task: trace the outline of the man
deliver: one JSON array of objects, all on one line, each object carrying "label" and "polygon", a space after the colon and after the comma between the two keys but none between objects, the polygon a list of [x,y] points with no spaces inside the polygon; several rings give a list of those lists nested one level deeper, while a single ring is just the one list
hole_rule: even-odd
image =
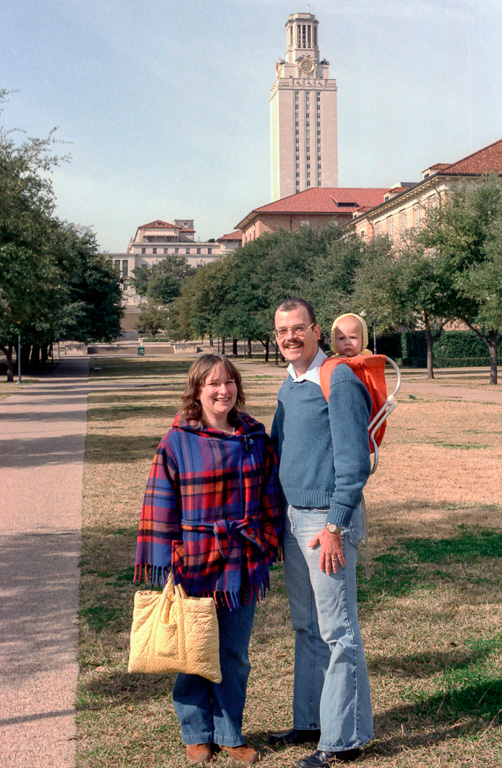
[{"label": "man", "polygon": [[272,429],[272,436],[280,456],[279,475],[287,506],[284,539],[284,568],[295,640],[293,728],[285,733],[270,735],[271,744],[297,744],[318,740],[318,751],[298,762],[298,768],[325,768],[337,760],[349,761],[357,758],[361,747],[372,738],[372,716],[368,675],[357,615],[356,566],[363,529],[360,501],[370,470],[368,431],[371,401],[368,391],[346,364],[336,366],[332,374],[329,401],[325,400],[320,387],[319,370],[326,356],[318,346],[321,330],[317,324],[313,307],[304,300],[293,298],[282,302],[275,315],[275,335],[282,354],[290,363],[287,377],[280,389]]}]

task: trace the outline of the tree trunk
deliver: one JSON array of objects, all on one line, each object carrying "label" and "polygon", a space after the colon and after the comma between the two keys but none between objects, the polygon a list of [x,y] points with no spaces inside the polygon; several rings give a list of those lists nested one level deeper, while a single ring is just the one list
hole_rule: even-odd
[{"label": "tree trunk", "polygon": [[424,320],[425,329],[426,333],[427,359],[427,379],[434,379],[433,362],[433,339],[429,319],[427,315],[425,315]]},{"label": "tree trunk", "polygon": [[30,368],[30,362],[31,344],[27,343],[22,345],[21,350],[21,369],[23,373],[29,372]]},{"label": "tree trunk", "polygon": [[237,343],[238,345],[238,340],[234,338],[233,341],[233,349],[232,353],[234,356],[238,356],[238,350]]},{"label": "tree trunk", "polygon": [[46,368],[48,359],[49,348],[49,344],[43,344],[41,347],[41,364],[43,368]]},{"label": "tree trunk", "polygon": [[209,335],[209,341],[210,347],[213,347],[214,345],[214,343],[212,335]]},{"label": "tree trunk", "polygon": [[224,355],[225,355],[225,337],[222,337],[221,342],[221,354]]},{"label": "tree trunk", "polygon": [[251,339],[249,338],[247,341],[248,348],[248,352],[247,353],[249,358],[251,359],[252,355],[251,343]]},{"label": "tree trunk", "polygon": [[40,345],[36,344],[33,344],[31,354],[30,362],[30,366],[32,369],[36,369],[40,368]]},{"label": "tree trunk", "polygon": [[267,338],[265,344],[265,362],[268,362],[269,360],[269,353],[270,341],[268,337]]},{"label": "tree trunk", "polygon": [[496,385],[498,383],[497,364],[497,331],[493,330],[488,333],[486,341],[489,349],[490,369],[490,384]]},{"label": "tree trunk", "polygon": [[431,332],[429,326],[426,329],[427,355],[427,379],[434,379],[433,362],[433,341]]},{"label": "tree trunk", "polygon": [[0,349],[4,354],[6,358],[7,372],[6,371],[7,378],[7,382],[14,382],[13,358],[13,345],[11,344],[6,347],[0,344]]}]

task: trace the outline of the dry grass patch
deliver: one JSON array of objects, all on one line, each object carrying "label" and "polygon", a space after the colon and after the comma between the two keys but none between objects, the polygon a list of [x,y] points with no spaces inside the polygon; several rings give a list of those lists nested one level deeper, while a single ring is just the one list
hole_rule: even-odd
[{"label": "dry grass patch", "polygon": [[[501,764],[501,704],[502,614],[500,602],[502,535],[500,460],[501,406],[447,399],[440,393],[419,394],[404,399],[392,417],[378,469],[365,492],[370,518],[372,579],[360,578],[360,614],[371,679],[375,719],[375,738],[356,764],[386,768],[493,768]],[[142,496],[154,450],[176,412],[189,360],[99,360],[89,401],[89,423],[86,449],[81,607],[80,680],[78,698],[78,768],[178,767],[187,765],[170,696],[174,677],[150,677],[126,674],[133,592],[132,580],[136,531]],[[252,668],[244,726],[249,741],[261,750],[263,767],[294,766],[310,747],[271,750],[265,743],[268,731],[290,727],[294,647],[281,566],[272,572],[272,593],[258,607],[251,645]],[[242,366],[250,412],[270,427],[277,389],[285,374],[271,366],[270,375],[248,363]],[[230,758],[220,755],[214,759],[214,766],[232,765]]]}]

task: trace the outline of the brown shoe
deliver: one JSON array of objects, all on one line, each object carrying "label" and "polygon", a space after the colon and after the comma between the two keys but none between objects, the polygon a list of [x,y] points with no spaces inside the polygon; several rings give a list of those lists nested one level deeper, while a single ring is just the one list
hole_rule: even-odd
[{"label": "brown shoe", "polygon": [[200,764],[207,763],[211,760],[212,756],[211,748],[209,742],[204,744],[186,745],[186,755],[188,760],[193,763]]},{"label": "brown shoe", "polygon": [[245,743],[236,747],[221,746],[220,748],[229,754],[236,761],[247,764],[252,764],[258,762],[260,759],[258,752]]}]

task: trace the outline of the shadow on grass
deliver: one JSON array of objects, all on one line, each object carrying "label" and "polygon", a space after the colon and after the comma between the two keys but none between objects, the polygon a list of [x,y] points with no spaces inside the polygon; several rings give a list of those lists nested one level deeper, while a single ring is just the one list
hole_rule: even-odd
[{"label": "shadow on grass", "polygon": [[[124,436],[110,435],[88,434],[86,441],[86,463],[91,464],[101,465],[105,462],[110,465],[117,464],[130,464],[140,460],[148,459],[152,460],[163,434],[157,436],[147,435]],[[166,424],[165,433],[169,429],[170,423],[169,418],[166,414]]]},{"label": "shadow on grass", "polygon": [[[502,531],[491,529],[461,525],[459,529],[459,536],[439,539],[417,538],[403,539],[386,553],[374,558],[372,578],[368,580],[362,578],[362,566],[358,566],[359,577],[358,600],[361,604],[374,602],[385,597],[400,597],[411,593],[419,589],[435,589],[439,579],[458,580],[468,583],[469,579],[464,572],[455,574],[442,569],[453,563],[471,564],[483,559],[501,558],[502,549]],[[489,580],[490,574],[486,574],[484,580]],[[432,570],[426,566],[439,566]]]},{"label": "shadow on grass", "polygon": [[93,381],[112,377],[115,378],[159,376],[165,376],[182,374],[186,374],[193,360],[166,359],[158,360],[154,360],[150,358],[127,359],[121,358],[114,359],[106,358],[97,358],[94,362],[93,370],[91,370],[91,377]]}]

